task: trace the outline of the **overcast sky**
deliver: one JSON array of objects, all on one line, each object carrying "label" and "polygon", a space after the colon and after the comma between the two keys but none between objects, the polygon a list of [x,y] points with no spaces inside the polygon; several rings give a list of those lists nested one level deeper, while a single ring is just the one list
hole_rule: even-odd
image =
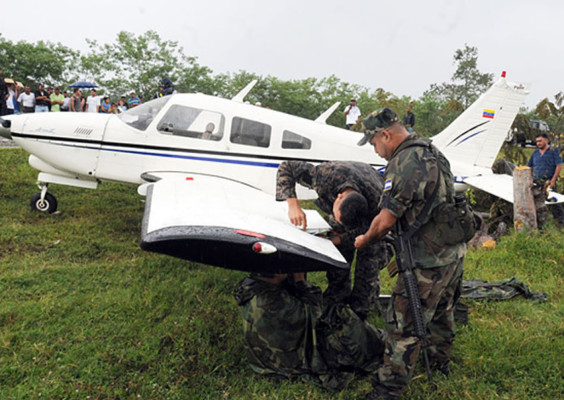
[{"label": "overcast sky", "polygon": [[85,38],[96,39],[100,43],[115,43],[119,30],[140,34],[154,29],[164,41],[178,41],[188,56],[196,57],[199,63],[212,69],[214,73],[248,71],[264,76],[271,75],[284,80],[336,76],[343,81],[375,89],[380,87],[398,96],[417,98],[434,83],[449,81],[454,71],[453,53],[467,44],[478,48],[478,67],[481,72],[495,73],[496,78],[505,69],[509,80],[533,84],[526,104],[531,107],[544,97],[553,100],[554,94],[564,90],[564,53],[560,47],[563,41],[564,2],[555,0],[450,0],[355,0],[280,0],[276,1],[242,0],[111,1],[89,2],[61,0],[54,2],[29,0],[4,2],[0,8],[3,16],[0,31],[6,40],[34,42],[46,40],[84,51],[88,49]]}]

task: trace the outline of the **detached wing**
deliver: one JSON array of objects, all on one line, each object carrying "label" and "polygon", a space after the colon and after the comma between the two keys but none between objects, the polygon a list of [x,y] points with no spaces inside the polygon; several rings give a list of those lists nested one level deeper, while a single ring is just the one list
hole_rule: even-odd
[{"label": "detached wing", "polygon": [[[146,250],[165,254],[189,260],[230,269],[267,273],[299,272],[349,268],[347,262],[330,241],[305,232],[291,224],[288,219],[286,202],[278,202],[271,196],[252,187],[234,181],[211,176],[175,173],[161,173],[150,176],[157,182],[147,184],[146,189],[147,198],[143,223],[141,247]],[[316,232],[330,228],[315,210],[309,210],[308,222],[316,221],[318,225],[313,227]]]}]

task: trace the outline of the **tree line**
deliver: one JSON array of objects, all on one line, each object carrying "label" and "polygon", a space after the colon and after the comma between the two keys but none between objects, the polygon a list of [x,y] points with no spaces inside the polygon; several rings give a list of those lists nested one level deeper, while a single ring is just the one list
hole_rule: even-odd
[{"label": "tree line", "polygon": [[[364,114],[381,107],[392,107],[402,116],[410,105],[416,116],[416,132],[423,136],[431,136],[438,133],[449,124],[470,104],[493,83],[494,74],[481,72],[478,68],[478,48],[467,45],[455,52],[453,59],[455,70],[450,81],[431,85],[417,100],[407,96],[398,97],[382,88],[372,89],[360,85],[344,82],[334,75],[324,78],[312,78],[285,81],[272,76],[262,76],[246,71],[214,74],[210,68],[199,64],[196,57],[186,55],[184,50],[177,42],[164,40],[153,30],[140,35],[123,31],[118,34],[115,42],[101,44],[94,40],[86,40],[89,48],[85,54],[58,43],[44,42],[30,43],[23,41],[15,42],[5,39],[0,33],[0,64],[4,76],[32,86],[40,82],[48,86],[65,86],[77,80],[93,80],[100,86],[102,93],[112,96],[119,96],[134,90],[150,100],[157,92],[162,78],[169,77],[179,92],[198,92],[224,97],[231,97],[252,80],[257,79],[258,83],[247,97],[253,104],[257,102],[276,110],[310,119],[314,119],[336,102],[340,100],[343,109],[353,95],[356,99]],[[564,123],[564,93],[558,92],[552,101],[545,97],[532,111],[523,110],[522,118],[517,118],[515,125],[518,129],[523,129],[529,119],[544,119],[555,133],[562,131]],[[342,113],[336,112],[326,121],[333,126],[343,126],[344,120]]]}]

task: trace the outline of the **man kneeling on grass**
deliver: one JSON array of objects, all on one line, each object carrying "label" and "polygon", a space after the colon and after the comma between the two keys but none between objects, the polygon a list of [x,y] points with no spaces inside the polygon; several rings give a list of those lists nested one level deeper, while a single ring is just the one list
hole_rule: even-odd
[{"label": "man kneeling on grass", "polygon": [[248,360],[252,369],[257,373],[276,378],[299,378],[311,381],[333,391],[340,391],[353,377],[355,372],[366,373],[376,370],[383,356],[383,344],[380,331],[357,316],[347,304],[337,303],[322,311],[322,290],[307,281],[303,272],[294,274],[252,275],[246,278],[236,287],[234,294],[242,313],[244,335]]}]

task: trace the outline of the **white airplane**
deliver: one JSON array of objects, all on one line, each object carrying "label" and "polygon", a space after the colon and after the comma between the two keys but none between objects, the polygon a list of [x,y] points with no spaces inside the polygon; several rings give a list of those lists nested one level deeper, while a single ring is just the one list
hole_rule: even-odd
[{"label": "white airplane", "polygon": [[[41,191],[32,197],[32,209],[54,213],[58,205],[55,197],[47,191],[49,184],[60,184],[95,189],[102,180],[138,185],[138,192],[147,197],[142,232],[141,248],[212,265],[243,270],[276,272],[348,268],[346,261],[330,242],[299,230],[288,221],[285,202],[276,202],[274,198],[277,167],[284,160],[300,160],[317,163],[329,160],[349,160],[364,161],[383,171],[386,162],[378,157],[370,146],[356,146],[362,134],[327,125],[324,120],[339,106],[338,102],[314,121],[247,104],[242,101],[256,82],[252,82],[231,100],[200,94],[177,94],[152,100],[118,115],[79,113],[39,113],[3,117],[0,134],[13,140],[30,154],[29,165],[39,170],[38,185]],[[460,191],[467,184],[512,201],[512,186],[502,187],[501,181],[511,184],[511,178],[493,174],[490,168],[527,93],[525,85],[508,83],[503,76],[456,120],[432,140],[450,161]],[[328,229],[327,223],[311,209],[307,222],[314,231]],[[300,198],[314,198],[316,194],[303,188],[297,192]]]}]

